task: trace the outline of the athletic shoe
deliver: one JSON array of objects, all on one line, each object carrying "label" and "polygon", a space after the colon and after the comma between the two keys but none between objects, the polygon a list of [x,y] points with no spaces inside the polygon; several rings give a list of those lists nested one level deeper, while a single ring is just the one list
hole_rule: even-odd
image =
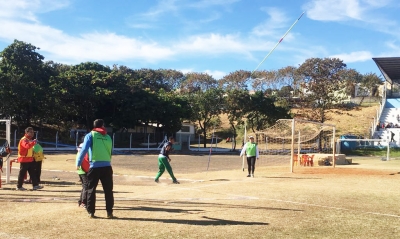
[{"label": "athletic shoe", "polygon": [[175,181],[174,179],[173,184],[180,184],[180,182],[176,180]]},{"label": "athletic shoe", "polygon": [[79,205],[79,207],[86,209],[88,207],[86,205],[82,203],[82,204]]},{"label": "athletic shoe", "polygon": [[25,191],[28,190],[22,187],[18,188],[17,186],[16,190],[19,191]]},{"label": "athletic shoe", "polygon": [[115,218],[112,213],[107,213],[107,217],[108,219],[112,219]]},{"label": "athletic shoe", "polygon": [[38,186],[34,186],[33,189],[34,190],[38,190],[43,189],[43,186],[37,185]]},{"label": "athletic shoe", "polygon": [[254,174],[252,174],[251,177],[254,178]]},{"label": "athletic shoe", "polygon": [[91,218],[95,218],[94,213],[88,213],[88,217]]},{"label": "athletic shoe", "polygon": [[158,183],[159,183],[159,179],[155,179],[155,182]]},{"label": "athletic shoe", "polygon": [[247,177],[251,177],[250,173],[249,175],[248,173]]}]

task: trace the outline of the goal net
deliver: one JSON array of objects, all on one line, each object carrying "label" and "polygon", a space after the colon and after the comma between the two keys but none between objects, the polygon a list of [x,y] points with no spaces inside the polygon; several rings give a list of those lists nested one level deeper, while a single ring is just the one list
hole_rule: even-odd
[{"label": "goal net", "polygon": [[[0,119],[0,128],[3,130],[0,130],[0,140],[1,142],[0,151],[5,151],[7,146],[9,146],[10,142],[11,132],[11,120],[7,119]],[[2,158],[2,163],[6,165],[1,165],[6,167],[6,183],[10,183],[10,164],[9,160],[5,159]],[[0,181],[2,177],[1,174],[2,170],[0,170]],[[1,180],[0,182],[0,188],[1,186]],[[1,158],[1,154],[0,156]]]},{"label": "goal net", "polygon": [[286,168],[292,172],[294,167],[301,166],[334,165],[335,135],[335,126],[333,125],[297,119],[280,119],[271,127],[255,133],[260,153],[260,161],[258,165],[271,166],[275,167]]}]

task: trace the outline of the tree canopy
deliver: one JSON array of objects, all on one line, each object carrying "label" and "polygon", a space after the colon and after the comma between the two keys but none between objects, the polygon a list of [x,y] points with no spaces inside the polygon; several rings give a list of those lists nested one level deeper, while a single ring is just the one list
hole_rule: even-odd
[{"label": "tree canopy", "polygon": [[326,112],[335,107],[348,95],[354,94],[355,84],[360,84],[361,88],[368,90],[372,96],[377,96],[377,88],[382,79],[374,74],[362,75],[353,69],[347,69],[342,60],[334,58],[309,58],[297,68],[290,66],[275,70],[254,72],[250,77],[250,71],[238,70],[218,80],[206,73],[189,72],[185,74],[174,69],[132,69],[126,66],[105,66],[95,62],[85,62],[75,65],[68,65],[44,60],[37,47],[21,41],[16,40],[0,53],[0,98],[2,102],[0,109],[3,116],[11,117],[18,125],[29,126],[34,122],[47,121],[57,125],[62,124],[68,127],[76,123],[84,124],[88,129],[95,118],[103,118],[108,125],[116,129],[125,128],[133,128],[138,125],[157,124],[166,132],[173,133],[178,131],[185,120],[196,123],[201,134],[206,138],[208,133],[221,122],[219,118],[222,113],[227,114],[232,131],[235,136],[237,128],[245,123],[254,131],[261,130],[272,125],[277,119],[293,117],[289,106],[292,98],[299,98],[300,113],[303,117],[320,122],[327,121]]}]

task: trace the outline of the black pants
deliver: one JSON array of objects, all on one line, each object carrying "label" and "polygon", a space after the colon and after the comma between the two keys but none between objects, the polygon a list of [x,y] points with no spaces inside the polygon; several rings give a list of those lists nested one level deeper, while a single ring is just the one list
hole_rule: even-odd
[{"label": "black pants", "polygon": [[114,204],[113,187],[113,171],[111,166],[107,166],[109,167],[91,168],[87,174],[88,183],[87,192],[87,209],[88,213],[95,213],[96,195],[96,189],[100,179],[104,192],[106,205],[106,209],[107,213],[112,213]]},{"label": "black pants", "polygon": [[254,174],[255,166],[256,156],[251,156],[253,157],[247,157],[248,170],[248,174]]},{"label": "black pants", "polygon": [[87,193],[88,181],[87,174],[79,174],[80,179],[82,183],[82,188],[80,198],[78,202],[79,205],[83,204],[87,205]]},{"label": "black pants", "polygon": [[36,176],[38,183],[42,182],[41,181],[40,176],[41,178],[42,163],[42,161],[37,161],[35,162]]},{"label": "black pants", "polygon": [[37,186],[38,184],[36,173],[36,168],[35,163],[37,163],[33,161],[33,162],[20,163],[20,171],[19,171],[17,187],[20,188],[22,187],[26,173],[28,172],[30,177],[32,180],[32,184],[33,186]]}]

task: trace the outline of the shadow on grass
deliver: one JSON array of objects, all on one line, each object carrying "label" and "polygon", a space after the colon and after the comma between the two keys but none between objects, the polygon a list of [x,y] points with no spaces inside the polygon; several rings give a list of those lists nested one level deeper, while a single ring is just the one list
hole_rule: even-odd
[{"label": "shadow on grass", "polygon": [[60,187],[65,186],[76,185],[80,185],[80,183],[78,182],[63,181],[57,180],[58,181],[54,180],[55,181],[41,181],[41,184],[46,185],[51,185],[62,186]]},{"label": "shadow on grass", "polygon": [[131,210],[144,211],[159,212],[178,213],[183,213],[198,212],[202,212],[205,210],[195,209],[190,209],[186,210],[178,208],[170,208],[152,207],[145,207],[141,206],[137,207],[120,207],[118,206],[113,208],[114,212],[116,210]]},{"label": "shadow on grass", "polygon": [[300,177],[288,177],[276,176],[278,177],[270,176],[272,177],[265,176],[261,176],[258,178],[264,178],[279,179],[297,179],[295,180],[300,179],[313,179],[313,180],[317,179],[321,179],[323,178],[318,178],[312,177],[314,178]]},{"label": "shadow on grass", "polygon": [[123,218],[117,217],[111,220],[122,220],[137,221],[156,222],[167,223],[182,224],[189,225],[210,226],[216,226],[237,225],[246,225],[250,226],[257,225],[269,225],[269,223],[261,222],[249,222],[241,221],[229,220],[214,218],[203,216],[203,220],[199,220],[177,219],[161,219],[139,218]]},{"label": "shadow on grass", "polygon": [[[166,201],[150,201],[152,202],[147,201],[148,204],[153,204],[153,207],[133,206],[114,206],[114,210],[133,210],[140,211],[138,210],[149,211],[162,211],[176,213],[200,212],[205,211],[197,208],[217,208],[217,210],[233,209],[237,209],[237,208],[241,209],[252,210],[267,210],[288,211],[299,212],[304,211],[298,209],[280,208],[266,207],[243,205],[236,205],[216,203],[208,203],[188,201],[173,201],[174,205],[179,205],[179,208],[165,208]],[[129,203],[133,201],[141,202],[144,200],[132,200],[128,201],[124,201],[122,202]],[[191,209],[195,208],[197,209]]]},{"label": "shadow on grass", "polygon": [[396,172],[398,173],[392,173],[388,175],[393,175],[400,174],[400,172]]}]

